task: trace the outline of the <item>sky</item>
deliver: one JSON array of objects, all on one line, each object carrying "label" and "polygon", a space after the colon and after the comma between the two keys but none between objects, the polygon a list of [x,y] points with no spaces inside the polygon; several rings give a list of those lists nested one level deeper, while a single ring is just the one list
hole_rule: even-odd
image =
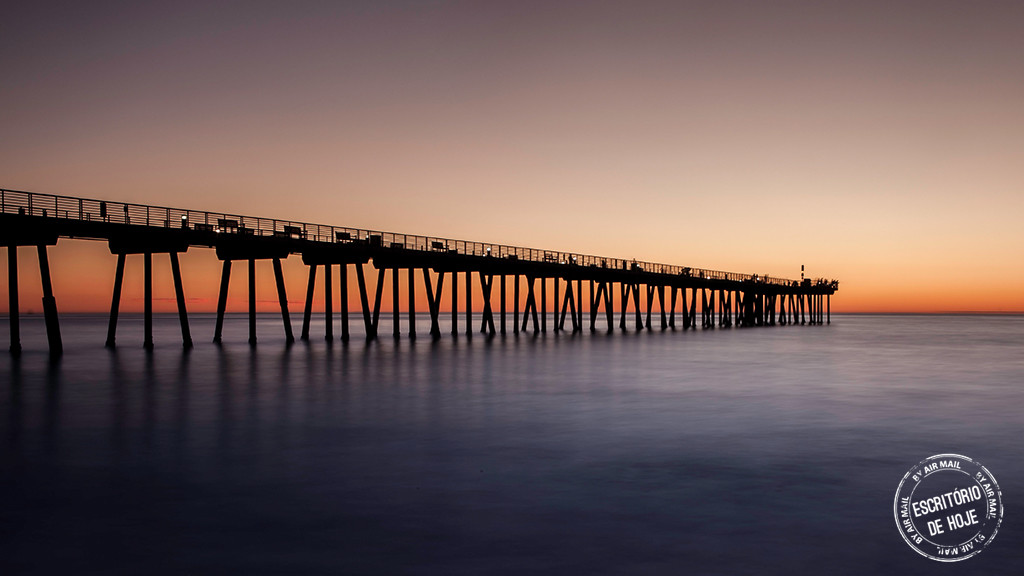
[{"label": "sky", "polygon": [[[0,24],[0,187],[510,244],[795,278],[805,264],[808,276],[841,280],[831,308],[837,312],[1024,311],[1024,231],[1024,2],[903,2],[560,2],[22,2],[5,8]],[[51,252],[56,297],[62,311],[103,311],[109,306],[114,260],[103,243],[62,240]],[[220,264],[210,250],[193,249],[185,256],[184,273],[192,310],[213,310]],[[22,309],[38,309],[38,271],[31,251],[22,249]],[[125,308],[141,308],[141,265],[130,258]],[[156,258],[158,309],[173,309],[165,256]],[[290,300],[301,301],[305,269],[294,256],[286,263]],[[261,293],[274,303],[269,264],[261,263]],[[232,308],[244,309],[243,272],[232,287]]]}]

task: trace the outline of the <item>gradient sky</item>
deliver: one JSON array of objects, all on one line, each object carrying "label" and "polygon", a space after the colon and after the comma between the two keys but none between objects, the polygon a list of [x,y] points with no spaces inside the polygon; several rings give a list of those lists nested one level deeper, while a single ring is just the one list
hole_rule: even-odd
[{"label": "gradient sky", "polygon": [[[1024,311],[1024,3],[1018,2],[210,2],[22,2],[5,8],[0,23],[0,187],[269,216],[325,223],[549,248],[742,272],[798,277],[801,263],[810,275],[841,279],[835,311]],[[62,311],[106,309],[114,262],[103,244],[63,241],[53,253],[57,298]],[[193,250],[186,256],[186,284],[196,310],[213,309],[217,262],[211,251]],[[37,309],[34,257],[24,251],[23,306]],[[301,299],[304,272],[294,257],[288,263],[290,296]],[[170,297],[169,283],[158,265],[158,296]],[[125,303],[138,296],[131,266]]]}]

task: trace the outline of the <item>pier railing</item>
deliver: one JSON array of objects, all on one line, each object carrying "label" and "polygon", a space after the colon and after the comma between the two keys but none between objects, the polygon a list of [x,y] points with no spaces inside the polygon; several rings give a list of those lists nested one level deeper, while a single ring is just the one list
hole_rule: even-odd
[{"label": "pier railing", "polygon": [[[415,235],[216,212],[200,211],[160,206],[118,202],[11,190],[0,188],[0,213],[165,228],[179,228],[216,233],[289,238],[325,243],[360,243],[385,248],[511,259],[525,261],[646,272],[742,282],[747,281],[786,286],[798,285],[799,281],[762,275],[738,273],[584,254],[428,236]],[[819,277],[811,282],[817,285],[836,283]]]}]

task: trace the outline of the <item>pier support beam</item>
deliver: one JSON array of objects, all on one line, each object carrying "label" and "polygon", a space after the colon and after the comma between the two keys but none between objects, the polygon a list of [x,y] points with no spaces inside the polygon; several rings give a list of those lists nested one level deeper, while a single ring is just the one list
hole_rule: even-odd
[{"label": "pier support beam", "polygon": [[152,325],[152,254],[148,252],[143,254],[144,262],[144,348],[151,351],[154,347]]},{"label": "pier support beam", "polygon": [[169,255],[175,292],[183,345],[184,349],[191,349],[193,345],[188,319],[179,260],[177,252],[170,252]]},{"label": "pier support beam", "polygon": [[375,340],[377,336],[379,321],[379,316],[384,284],[387,272],[387,268],[382,268],[377,271],[377,279],[374,304],[371,312],[369,305],[364,273],[362,264],[357,264],[356,268],[366,335],[367,340]]},{"label": "pier support beam", "polygon": [[577,315],[578,319],[574,325],[574,332],[582,332],[583,326],[583,306],[582,291],[583,283],[581,279],[576,279],[576,293]]},{"label": "pier support beam", "polygon": [[613,301],[612,290],[614,285],[614,281],[609,281],[604,284],[604,299],[607,328],[607,332],[610,334],[614,332],[614,320]]},{"label": "pier support beam", "polygon": [[437,339],[441,337],[441,333],[439,325],[439,308],[443,289],[444,277],[444,272],[439,272],[437,288],[436,293],[432,289],[429,269],[425,268],[422,270],[425,288],[431,320],[431,326],[430,333],[433,339]]},{"label": "pier support beam", "polygon": [[527,293],[522,324],[522,331],[525,332],[532,313],[533,330],[535,335],[539,333],[540,329],[535,291],[535,282],[536,278],[531,276],[526,276],[527,288]]},{"label": "pier support beam", "polygon": [[592,332],[596,331],[596,316],[597,312],[595,295],[596,291],[595,286],[595,281],[591,279],[589,284],[590,288],[588,296],[590,301],[589,311],[590,315],[590,331]]},{"label": "pier support beam", "polygon": [[[614,313],[612,309],[613,298],[611,293],[613,282],[601,281],[596,283],[596,290],[592,288],[591,295],[591,312],[590,321],[591,331],[596,331],[596,321],[597,315],[602,304],[604,305],[608,333],[614,332]],[[590,286],[594,286],[593,280]]]},{"label": "pier support beam", "polygon": [[546,333],[547,329],[547,278],[545,277],[540,278],[541,286],[541,332]]},{"label": "pier support beam", "polygon": [[[286,290],[281,262],[279,258],[273,258],[273,265],[280,308],[286,336],[286,343],[290,344],[294,343],[294,339],[287,302]],[[172,258],[176,259],[172,254]]]},{"label": "pier support beam", "polygon": [[669,326],[670,329],[675,330],[675,319],[677,303],[677,290],[678,290],[676,286],[670,286],[670,303]]},{"label": "pier support beam", "polygon": [[558,315],[559,308],[560,286],[560,278],[556,276],[553,279],[554,301],[553,299],[554,308],[553,331],[557,333],[560,330],[559,325],[559,313]]},{"label": "pier support beam", "polygon": [[399,288],[399,268],[392,268],[392,297],[391,301],[392,305],[393,329],[393,338],[397,339],[400,338],[400,313]]},{"label": "pier support beam", "polygon": [[639,283],[635,283],[631,287],[634,305],[635,327],[636,331],[641,331],[644,327],[642,315],[641,300],[640,296],[641,292]]},{"label": "pier support beam", "polygon": [[702,328],[706,330],[709,326],[708,315],[708,311],[709,307],[708,302],[707,289],[702,288],[700,291],[701,293],[701,306]]},{"label": "pier support beam", "polygon": [[379,318],[384,284],[386,277],[386,269],[381,268],[378,272],[376,291],[371,324],[372,330],[372,338],[368,335],[368,339],[376,339],[378,335]]},{"label": "pier support beam", "polygon": [[624,282],[620,282],[620,315],[619,326],[620,330],[625,331],[626,329],[626,313],[628,304],[629,290],[629,285]]},{"label": "pier support beam", "polygon": [[19,303],[17,249],[18,247],[12,244],[8,246],[8,273],[9,295],[9,316],[10,338],[10,353],[15,356],[19,356],[21,352],[20,333]]},{"label": "pier support beam", "polygon": [[313,295],[314,295],[316,273],[317,265],[313,264],[309,266],[307,287],[305,304],[304,308],[302,330],[299,338],[304,341],[309,341],[309,332],[311,320]]},{"label": "pier support beam", "polygon": [[654,287],[649,284],[645,285],[647,296],[647,310],[645,310],[643,327],[650,331],[650,311],[653,306],[654,308]]},{"label": "pier support beam", "polygon": [[491,298],[493,283],[493,275],[486,275],[481,271],[479,274],[483,299],[482,319],[480,331],[493,336],[496,332],[493,317],[493,312],[491,302]]},{"label": "pier support beam", "polygon": [[231,265],[231,260],[223,260],[222,271],[218,302],[217,313],[213,343],[222,343],[222,332],[230,277]]},{"label": "pier support beam", "polygon": [[668,327],[665,302],[665,286],[661,284],[658,288],[658,299],[659,305],[661,330],[666,330]]},{"label": "pier support beam", "polygon": [[249,325],[249,336],[248,340],[250,345],[254,345],[257,343],[256,328],[256,297],[255,266],[255,259],[249,258],[248,263],[249,313],[248,323]]},{"label": "pier support beam", "polygon": [[756,326],[760,327],[765,324],[765,296],[761,293],[757,293],[753,295],[754,301],[754,321]]},{"label": "pier support beam", "polygon": [[697,288],[691,288],[691,302],[689,311],[687,315],[688,319],[686,323],[686,328],[696,329],[696,320],[697,298]]},{"label": "pier support beam", "polygon": [[472,272],[468,270],[465,273],[465,297],[466,303],[465,318],[466,322],[465,331],[467,338],[472,337],[473,330],[472,323]]},{"label": "pier support beam", "polygon": [[43,295],[42,304],[50,354],[54,356],[62,355],[63,349],[56,303],[53,293],[46,245],[40,243],[37,247]]},{"label": "pier support beam", "polygon": [[[332,341],[334,337],[333,312],[333,264],[327,264],[324,266],[325,272],[324,276],[325,316],[325,341]],[[340,265],[344,268],[344,264]]]},{"label": "pier support beam", "polygon": [[[284,286],[284,280],[279,257],[273,256],[243,257],[235,259],[247,261],[248,315],[248,341],[251,346],[255,346],[257,342],[256,322],[257,324],[256,263],[257,259],[271,259],[274,267],[279,301],[282,310],[286,339],[289,344],[294,342],[287,306],[287,301]],[[224,257],[214,338],[214,343],[222,343],[223,327],[230,277],[231,266],[233,259],[229,257]],[[312,291],[307,289],[307,308],[311,308]],[[304,319],[304,331],[308,338],[308,323]],[[315,272],[311,272],[310,282],[315,281]]]},{"label": "pier support beam", "polygon": [[116,329],[119,312],[119,305],[121,298],[126,257],[126,254],[118,254],[115,275],[109,319],[107,336],[105,346],[113,349],[116,345]]},{"label": "pier support beam", "polygon": [[502,335],[506,334],[506,281],[507,275],[503,274],[500,277],[500,332]]},{"label": "pier support beam", "polygon": [[[341,341],[345,343],[349,342],[350,337],[349,330],[349,305],[348,282],[348,263],[341,263],[339,266],[339,283],[340,287],[339,302],[341,320]],[[356,264],[357,267],[361,267],[361,264]]]},{"label": "pier support beam", "polygon": [[577,333],[580,329],[577,314],[577,309],[573,292],[573,287],[572,280],[567,280],[565,295],[561,307],[561,314],[559,319],[557,319],[556,326],[558,330],[565,331],[564,325],[567,312],[571,315],[572,333]]},{"label": "pier support beam", "polygon": [[519,332],[519,313],[520,291],[520,275],[516,274],[514,277],[514,292],[513,315],[513,332],[518,335]]},{"label": "pier support beam", "polygon": [[411,267],[407,269],[408,296],[408,311],[409,337],[411,340],[416,338],[416,323],[415,300],[415,269]]},{"label": "pier support beam", "polygon": [[732,292],[729,290],[719,290],[719,316],[718,325],[723,328],[732,326]]},{"label": "pier support beam", "polygon": [[451,332],[452,336],[458,336],[458,272],[452,270],[451,275]]},{"label": "pier support beam", "polygon": [[651,330],[651,318],[656,286],[648,284],[645,286],[646,290],[646,308],[645,321],[644,325],[646,329]]}]

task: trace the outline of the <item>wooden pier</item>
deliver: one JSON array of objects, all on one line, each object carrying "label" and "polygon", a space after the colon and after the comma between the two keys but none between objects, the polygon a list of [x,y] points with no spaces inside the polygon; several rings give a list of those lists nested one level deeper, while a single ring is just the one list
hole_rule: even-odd
[{"label": "wooden pier", "polygon": [[[144,347],[152,349],[152,255],[167,253],[170,260],[184,347],[193,347],[178,255],[192,248],[213,248],[223,264],[213,342],[221,342],[232,262],[245,261],[248,270],[249,342],[256,345],[256,260],[272,260],[286,341],[294,342],[281,261],[296,253],[309,268],[300,340],[309,340],[313,296],[319,269],[325,292],[325,339],[334,339],[334,281],[338,271],[340,340],[349,340],[348,274],[354,267],[360,299],[360,313],[367,339],[377,339],[384,290],[390,276],[393,337],[401,337],[400,269],[407,272],[406,336],[415,339],[417,276],[421,276],[433,338],[441,338],[440,320],[445,284],[449,289],[452,334],[481,332],[488,335],[548,332],[548,289],[553,290],[553,331],[613,330],[696,329],[785,325],[830,324],[830,299],[838,289],[837,280],[785,279],[529,248],[209,212],[8,190],[0,190],[0,243],[8,248],[8,276],[10,311],[10,352],[21,353],[17,265],[18,247],[35,247],[38,256],[43,294],[42,302],[50,353],[58,356],[62,351],[57,305],[51,286],[47,249],[63,237],[106,241],[112,254],[117,254],[106,346],[115,347],[118,314],[127,255],[142,255],[144,268]],[[482,301],[479,326],[474,325],[474,276]],[[459,275],[465,292],[464,321],[459,325]],[[375,286],[367,286],[365,267],[370,264],[377,270]],[[512,310],[507,309],[507,292],[512,288]],[[492,308],[497,291],[499,310]]]}]

